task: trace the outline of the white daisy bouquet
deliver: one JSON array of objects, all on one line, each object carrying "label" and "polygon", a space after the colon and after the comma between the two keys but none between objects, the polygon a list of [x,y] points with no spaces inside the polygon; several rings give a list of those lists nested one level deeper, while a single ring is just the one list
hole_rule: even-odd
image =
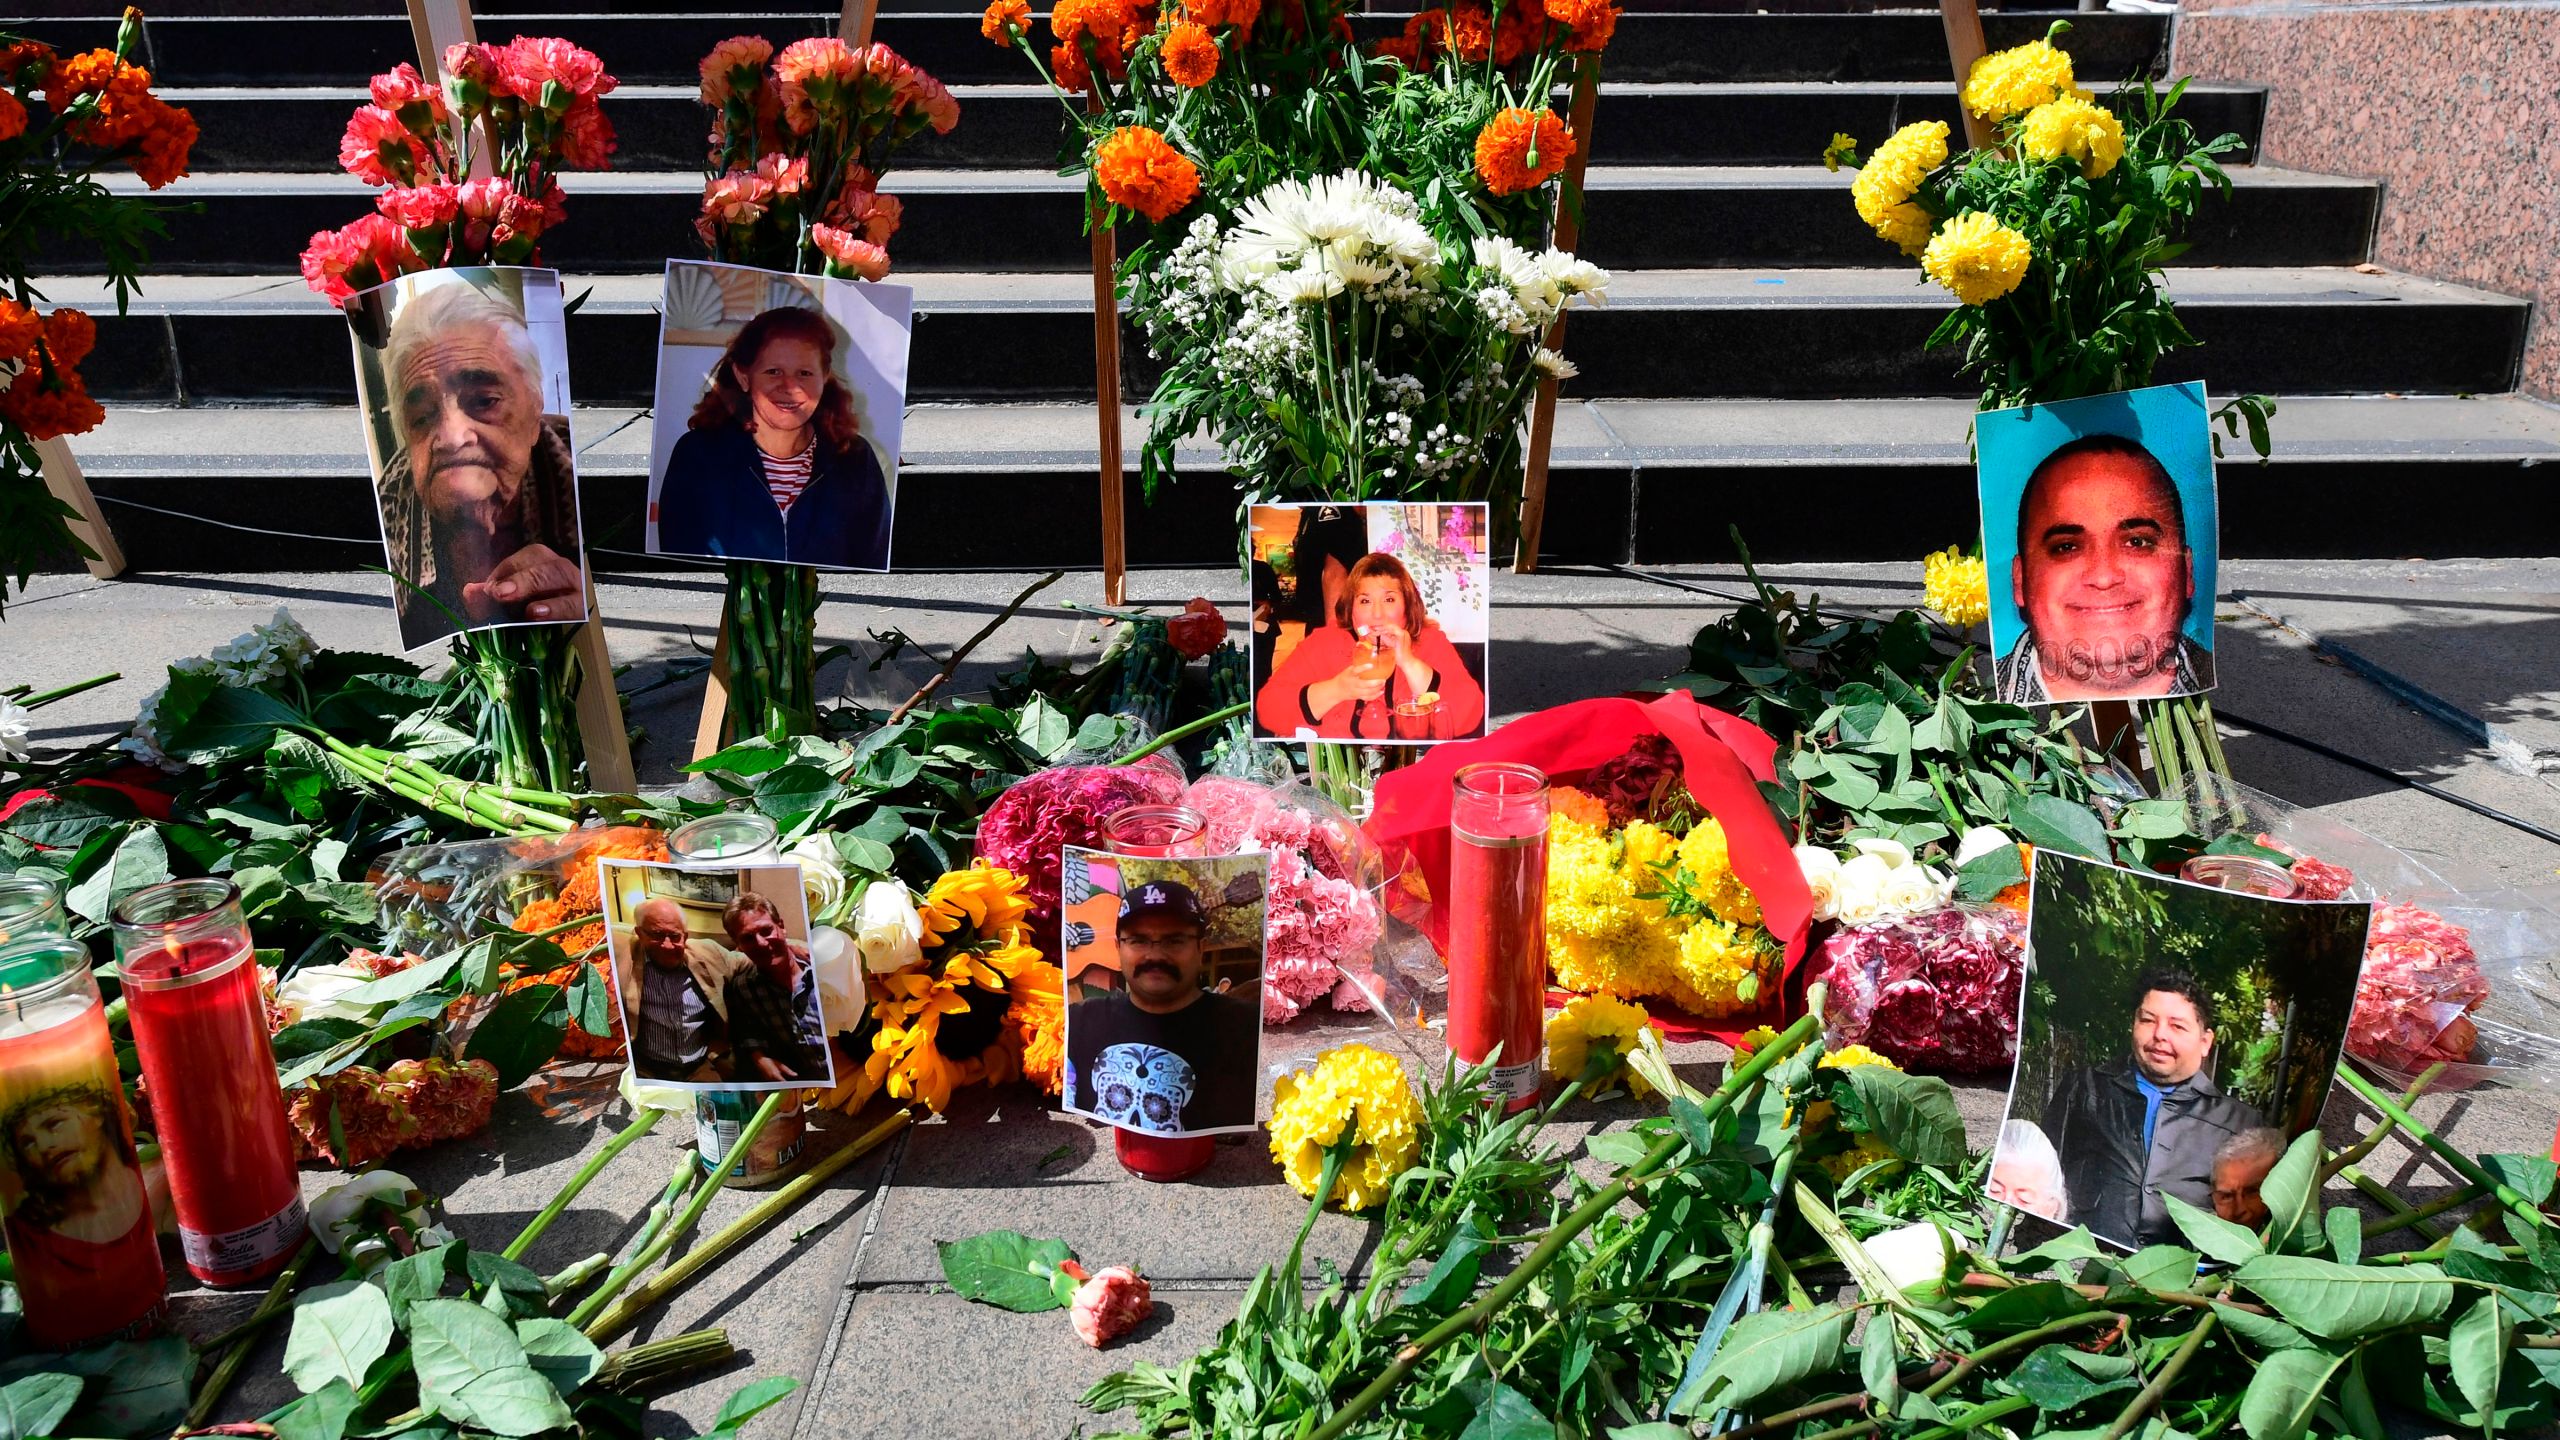
[{"label": "white daisy bouquet", "polygon": [[1414,197],[1392,184],[1357,170],[1272,184],[1227,221],[1200,216],[1161,266],[1130,274],[1132,308],[1166,373],[1143,412],[1151,425],[1144,470],[1150,482],[1171,467],[1174,444],[1204,429],[1222,445],[1229,467],[1245,480],[1246,502],[1299,498],[1357,501],[1404,496],[1442,500],[1494,500],[1496,514],[1509,514],[1521,480],[1526,402],[1542,373],[1573,374],[1571,364],[1539,342],[1560,312],[1605,301],[1608,272],[1561,250],[1534,252],[1498,235],[1452,243],[1433,233]]}]

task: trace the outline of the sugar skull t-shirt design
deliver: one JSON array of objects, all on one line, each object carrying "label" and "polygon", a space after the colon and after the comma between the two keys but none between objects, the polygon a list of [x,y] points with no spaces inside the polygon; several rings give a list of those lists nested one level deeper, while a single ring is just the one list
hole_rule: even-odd
[{"label": "sugar skull t-shirt design", "polygon": [[1119,1043],[1101,1049],[1091,1083],[1096,1105],[1101,1117],[1123,1128],[1162,1134],[1183,1133],[1183,1110],[1197,1090],[1197,1072],[1189,1061],[1167,1049],[1148,1044]]}]

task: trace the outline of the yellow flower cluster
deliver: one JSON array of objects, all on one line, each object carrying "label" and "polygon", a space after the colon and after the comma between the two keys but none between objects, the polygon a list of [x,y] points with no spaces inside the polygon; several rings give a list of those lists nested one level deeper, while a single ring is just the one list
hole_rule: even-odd
[{"label": "yellow flower cluster", "polygon": [[1835,132],[1821,157],[1827,171],[1837,173],[1844,164],[1853,164],[1856,150],[1856,139],[1845,132]]},{"label": "yellow flower cluster", "polygon": [[1653,1093],[1650,1083],[1626,1065],[1626,1057],[1637,1049],[1651,1022],[1645,1011],[1637,1005],[1605,995],[1578,995],[1547,1020],[1544,1034],[1544,1068],[1549,1077],[1568,1083],[1583,1077],[1596,1047],[1612,1057],[1606,1068],[1592,1078],[1586,1093],[1602,1090],[1612,1081],[1623,1080],[1633,1095],[1643,1097]]},{"label": "yellow flower cluster", "polygon": [[1972,65],[1961,93],[1965,109],[1982,119],[1995,122],[2019,115],[2061,97],[2077,94],[2071,58],[2046,40],[2040,40],[1983,56]]},{"label": "yellow flower cluster", "polygon": [[1966,554],[1955,546],[1926,556],[1924,563],[1924,604],[1960,630],[1982,623],[1990,612],[1986,565],[1982,557]]},{"label": "yellow flower cluster", "polygon": [[1921,260],[1923,270],[1965,305],[1981,305],[2009,294],[2023,279],[2034,255],[2026,238],[1985,212],[1968,212],[1948,222],[1926,245]]},{"label": "yellow flower cluster", "polygon": [[1944,163],[1948,155],[1949,125],[1932,120],[1906,125],[1878,146],[1859,171],[1850,189],[1858,215],[1882,238],[1901,247],[1907,255],[1918,255],[1928,243],[1933,221],[1927,211],[1912,200],[1929,171]]},{"label": "yellow flower cluster", "polygon": [[[1837,1184],[1870,1163],[1899,1158],[1871,1133],[1855,1135],[1847,1149],[1817,1157],[1815,1162]],[[1857,1043],[1828,1050],[1818,1064],[1820,1068],[1844,1071],[1864,1066],[1877,1065],[1897,1070],[1901,1067],[1880,1053]],[[1831,1122],[1835,1108],[1829,1101],[1817,1101],[1806,1108],[1806,1127],[1811,1130]]]},{"label": "yellow flower cluster", "polygon": [[2030,158],[2045,162],[2068,160],[2078,163],[2084,176],[2093,180],[2110,172],[2122,159],[2125,147],[2122,124],[2112,112],[2076,95],[2065,95],[2036,107],[2028,112],[2018,131],[2020,145]]},{"label": "yellow flower cluster", "polygon": [[1546,923],[1551,973],[1556,984],[1571,991],[1625,998],[1659,996],[1702,1018],[1721,1018],[1751,1005],[1774,956],[1775,945],[1761,925],[1758,904],[1731,869],[1724,833],[1713,819],[1702,820],[1681,838],[1641,819],[1616,832],[1561,813],[1550,819]]},{"label": "yellow flower cluster", "polygon": [[1367,1045],[1349,1044],[1323,1051],[1311,1072],[1284,1076],[1276,1081],[1273,1111],[1269,1125],[1271,1153],[1289,1183],[1303,1195],[1314,1198],[1328,1151],[1348,1144],[1347,1156],[1329,1199],[1354,1212],[1384,1201],[1397,1177],[1414,1164],[1419,1153],[1422,1110],[1400,1061]]}]

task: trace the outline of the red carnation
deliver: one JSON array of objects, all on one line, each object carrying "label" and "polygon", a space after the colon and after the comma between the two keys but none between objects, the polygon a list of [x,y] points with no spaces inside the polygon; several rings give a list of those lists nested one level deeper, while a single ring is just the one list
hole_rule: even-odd
[{"label": "red carnation", "polygon": [[415,181],[427,152],[395,112],[376,105],[365,105],[353,111],[341,141],[338,157],[343,168],[368,185],[409,185]]},{"label": "red carnation", "polygon": [[1193,597],[1182,612],[1166,622],[1167,639],[1171,646],[1187,660],[1199,660],[1213,652],[1226,638],[1226,622],[1215,604],[1202,597]]}]

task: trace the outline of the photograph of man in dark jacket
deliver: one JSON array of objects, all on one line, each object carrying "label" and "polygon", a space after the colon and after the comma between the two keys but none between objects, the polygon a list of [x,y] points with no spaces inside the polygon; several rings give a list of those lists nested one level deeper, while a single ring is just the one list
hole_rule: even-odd
[{"label": "photograph of man in dark jacket", "polygon": [[2215,1041],[2210,999],[2203,985],[2187,972],[2166,968],[2146,970],[2133,985],[2129,1053],[2123,1060],[2068,1072],[2058,1081],[2041,1123],[2060,1154],[2073,1222],[2098,1236],[2133,1248],[2176,1240],[2179,1236],[2162,1197],[2169,1194],[2208,1212],[2213,1207],[2213,1161],[2227,1140],[2266,1123],[2254,1106],[2222,1093],[2208,1067]]}]

